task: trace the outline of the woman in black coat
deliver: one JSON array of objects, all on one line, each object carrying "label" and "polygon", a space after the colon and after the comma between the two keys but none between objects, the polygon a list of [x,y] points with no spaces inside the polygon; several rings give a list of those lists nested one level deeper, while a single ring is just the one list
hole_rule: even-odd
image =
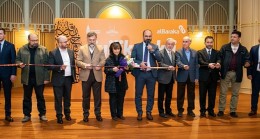
[{"label": "woman in black coat", "polygon": [[105,84],[105,91],[109,93],[109,98],[110,110],[112,119],[116,121],[118,118],[123,120],[125,119],[123,115],[123,107],[125,94],[127,89],[128,89],[128,85],[126,76],[127,62],[124,55],[120,52],[122,52],[122,48],[119,42],[112,42],[109,49],[110,50],[110,54],[105,63],[105,67],[104,71],[106,75]]}]

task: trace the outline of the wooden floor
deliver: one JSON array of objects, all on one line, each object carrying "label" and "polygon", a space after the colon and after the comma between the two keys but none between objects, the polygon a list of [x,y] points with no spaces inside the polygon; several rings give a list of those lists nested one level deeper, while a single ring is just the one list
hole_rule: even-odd
[{"label": "wooden floor", "polygon": [[[192,118],[186,116],[186,111],[183,118],[173,118],[163,119],[158,116],[157,101],[155,103],[153,113],[154,119],[153,121],[149,121],[145,118],[140,122],[136,120],[136,115],[134,100],[126,100],[124,108],[124,114],[127,120],[112,121],[110,116],[108,100],[102,100],[102,115],[104,119],[103,122],[97,122],[93,113],[93,102],[91,102],[91,111],[90,120],[87,124],[82,121],[82,115],[81,100],[72,100],[71,115],[73,120],[68,123],[65,119],[63,125],[57,124],[55,115],[53,97],[53,92],[51,87],[46,87],[45,94],[48,122],[40,122],[38,116],[36,104],[35,95],[33,95],[33,103],[32,122],[22,123],[21,120],[23,116],[22,111],[22,88],[14,88],[12,96],[12,115],[14,119],[14,122],[10,123],[4,121],[4,98],[2,90],[0,96],[0,138],[161,138],[190,138],[194,139],[209,138],[242,138],[246,139],[251,138],[253,139],[260,138],[260,115],[253,117],[248,117],[248,113],[250,109],[250,95],[246,94],[241,94],[239,100],[238,109],[237,111],[240,118],[232,118],[228,115],[229,111],[229,107],[226,108],[225,115],[222,119],[218,117],[214,118],[199,118],[199,106],[198,95],[196,95],[195,109],[196,117]],[[172,102],[173,113],[177,113],[176,106],[176,102],[175,98]],[[228,107],[229,105],[230,96],[228,96],[227,103]],[[217,96],[216,109],[218,105],[218,94]],[[143,103],[143,110],[146,107]],[[81,93],[81,91],[77,91],[76,93]],[[185,108],[187,102],[185,100]]]}]

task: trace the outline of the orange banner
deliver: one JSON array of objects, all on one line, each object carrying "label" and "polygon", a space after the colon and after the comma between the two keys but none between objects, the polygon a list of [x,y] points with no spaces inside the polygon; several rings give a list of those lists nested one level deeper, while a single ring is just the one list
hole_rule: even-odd
[{"label": "orange banner", "polygon": [[136,43],[142,42],[143,40],[142,32],[146,29],[150,29],[153,33],[152,42],[158,45],[160,49],[164,48],[165,42],[167,38],[174,38],[177,42],[177,48],[181,47],[182,38],[187,35],[187,20],[151,19],[95,19],[73,18],[57,18],[55,21],[55,27],[56,37],[59,35],[65,35],[70,38],[70,47],[77,51],[78,46],[82,45],[87,43],[86,34],[90,31],[95,31],[98,35],[97,44],[104,47],[105,53],[107,57],[109,53],[109,46],[112,42],[117,41],[121,43],[123,47],[123,53],[130,56],[133,45]]}]

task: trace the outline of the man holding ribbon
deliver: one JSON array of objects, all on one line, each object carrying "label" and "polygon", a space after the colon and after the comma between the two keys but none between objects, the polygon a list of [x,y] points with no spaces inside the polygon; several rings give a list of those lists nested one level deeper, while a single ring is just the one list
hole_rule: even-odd
[{"label": "man holding ribbon", "polygon": [[48,52],[46,48],[38,43],[38,36],[35,34],[29,34],[28,37],[28,43],[21,47],[17,53],[16,62],[22,70],[21,73],[21,82],[23,85],[24,92],[23,101],[23,111],[24,117],[21,122],[27,122],[31,120],[32,102],[32,92],[34,88],[37,100],[37,106],[39,113],[39,117],[41,121],[47,121],[47,119],[45,115],[46,113],[46,109],[44,95],[43,96],[44,89],[44,85],[48,83],[49,83],[50,79],[49,71],[45,65],[48,64]]},{"label": "man holding ribbon", "polygon": [[[5,120],[9,122],[13,122],[13,118],[11,116],[11,95],[12,81],[13,83],[16,77],[16,70],[17,70],[16,66],[0,66],[0,91],[1,89],[1,83],[3,86],[5,101]],[[0,29],[0,65],[10,64],[14,64],[15,63],[16,53],[14,44],[11,43],[5,40],[5,29],[1,28]]]},{"label": "man holding ribbon", "polygon": [[141,68],[135,68],[132,72],[132,73],[135,78],[135,98],[136,110],[138,114],[137,119],[139,121],[141,121],[143,112],[142,107],[142,97],[144,85],[146,85],[147,95],[146,117],[149,120],[153,120],[153,118],[151,114],[152,112],[154,101],[154,95],[155,85],[157,77],[157,69],[151,68],[153,67],[157,67],[157,65],[156,61],[159,62],[161,61],[160,53],[157,45],[151,43],[152,37],[152,31],[147,29],[143,31],[143,42],[134,45],[131,55],[132,58],[134,58],[134,62],[141,66],[139,67]]},{"label": "man holding ribbon", "polygon": [[77,59],[76,63],[80,70],[79,74],[79,78],[82,82],[83,102],[82,101],[83,113],[83,119],[84,123],[89,121],[88,116],[89,118],[90,101],[90,97],[91,89],[92,87],[94,99],[94,105],[95,109],[94,110],[97,122],[98,121],[103,121],[102,117],[101,116],[101,98],[102,76],[102,70],[101,70],[105,63],[105,58],[104,49],[96,45],[97,35],[95,32],[90,32],[87,34],[87,38],[88,44],[86,45],[81,46],[79,50]]}]

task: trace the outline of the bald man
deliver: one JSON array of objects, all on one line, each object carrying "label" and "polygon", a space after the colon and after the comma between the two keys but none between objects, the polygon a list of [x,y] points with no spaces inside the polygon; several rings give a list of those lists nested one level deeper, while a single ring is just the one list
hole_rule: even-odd
[{"label": "bald man", "polygon": [[177,74],[177,103],[178,113],[178,117],[182,117],[183,115],[184,108],[183,107],[185,95],[185,88],[187,85],[187,96],[188,100],[187,115],[193,117],[195,117],[195,113],[193,111],[195,107],[195,102],[194,104],[195,98],[195,82],[198,82],[199,76],[199,70],[197,52],[194,50],[190,48],[191,43],[192,41],[190,37],[188,36],[184,36],[182,44],[182,48],[178,50],[177,50],[176,54],[177,60],[178,69]]},{"label": "bald man", "polygon": [[[32,102],[32,93],[34,88],[37,100],[37,106],[39,113],[39,119],[42,121],[47,121],[47,119],[45,115],[46,113],[46,109],[44,95],[43,96],[44,89],[44,85],[48,83],[49,83],[50,78],[49,73],[47,68],[43,66],[36,66],[39,64],[47,64],[48,62],[48,52],[46,48],[38,43],[38,36],[35,34],[29,34],[28,37],[28,43],[21,47],[17,53],[16,62],[22,70],[21,73],[21,82],[23,85],[24,92],[23,101],[23,109],[24,117],[21,122],[27,122],[31,120]],[[27,64],[37,64],[31,66],[25,65]]]},{"label": "bald man", "polygon": [[62,65],[60,66],[50,66],[49,69],[52,70],[52,78],[51,80],[53,87],[55,99],[55,106],[57,121],[57,123],[61,124],[63,123],[62,116],[63,118],[62,109],[62,99],[63,101],[64,113],[66,121],[71,121],[70,111],[71,101],[71,93],[72,85],[75,81],[76,77],[75,67],[72,66],[75,65],[74,51],[68,48],[68,41],[66,36],[61,35],[57,38],[58,44],[58,48],[56,48],[52,51],[49,54],[49,64],[52,65]]}]

